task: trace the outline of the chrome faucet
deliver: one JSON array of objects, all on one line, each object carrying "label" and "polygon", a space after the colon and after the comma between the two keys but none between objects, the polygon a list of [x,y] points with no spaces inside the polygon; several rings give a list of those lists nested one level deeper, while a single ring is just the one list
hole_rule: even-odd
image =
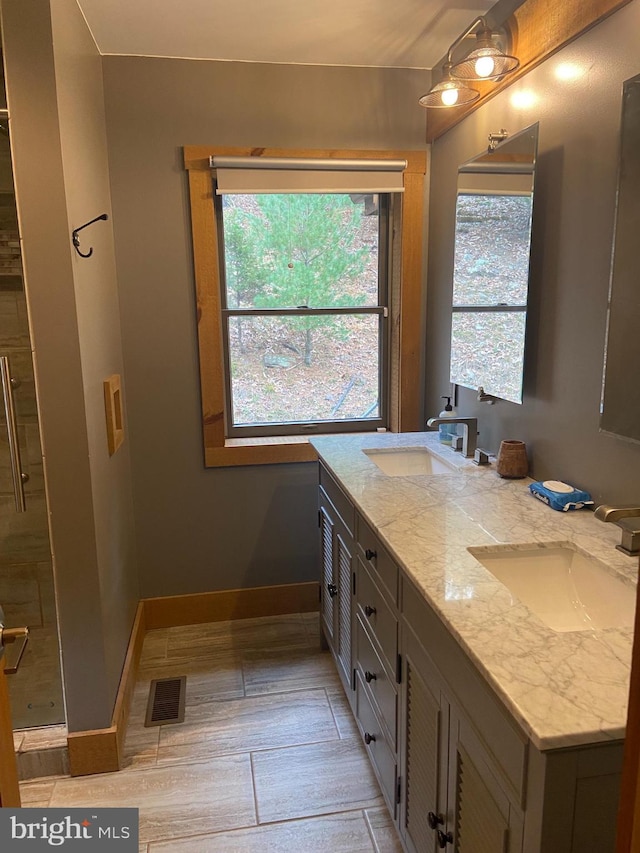
[{"label": "chrome faucet", "polygon": [[477,418],[456,417],[450,418],[441,418],[436,417],[428,419],[426,425],[431,428],[436,428],[443,424],[451,425],[452,424],[461,424],[463,427],[462,455],[466,458],[473,458],[476,449],[477,441]]},{"label": "chrome faucet", "polygon": [[640,555],[640,520],[633,522],[629,520],[633,518],[640,519],[640,506],[620,507],[601,505],[595,511],[595,517],[604,522],[614,522],[621,528],[622,532],[621,544],[616,546],[617,549],[630,556]]}]

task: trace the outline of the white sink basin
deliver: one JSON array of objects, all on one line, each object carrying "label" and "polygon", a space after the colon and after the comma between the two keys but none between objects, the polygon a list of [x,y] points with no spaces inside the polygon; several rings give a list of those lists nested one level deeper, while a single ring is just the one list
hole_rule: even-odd
[{"label": "white sink basin", "polygon": [[507,547],[498,551],[469,548],[469,552],[549,627],[558,632],[564,632],[615,627],[631,627],[634,623],[636,593],[634,588],[608,573],[606,569],[568,545],[553,547],[532,547],[524,551]]},{"label": "white sink basin", "polygon": [[456,469],[432,454],[426,449],[422,447],[376,450],[372,449],[363,451],[387,476],[400,476],[444,474],[451,474]]}]

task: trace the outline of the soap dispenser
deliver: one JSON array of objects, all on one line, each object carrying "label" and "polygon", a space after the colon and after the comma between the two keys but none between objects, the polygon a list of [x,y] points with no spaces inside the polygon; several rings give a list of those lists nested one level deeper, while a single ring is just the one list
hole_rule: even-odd
[{"label": "soap dispenser", "polygon": [[[457,423],[445,424],[439,424],[439,441],[444,444],[451,445],[452,439],[457,433]],[[441,399],[445,399],[447,401],[443,411],[440,412],[439,417],[444,419],[451,418],[455,418],[457,413],[453,408],[451,404],[451,397],[447,396],[442,396]]]}]

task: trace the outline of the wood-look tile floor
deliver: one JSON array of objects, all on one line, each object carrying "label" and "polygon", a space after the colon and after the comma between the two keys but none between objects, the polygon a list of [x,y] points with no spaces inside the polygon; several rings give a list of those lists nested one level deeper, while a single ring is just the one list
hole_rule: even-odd
[{"label": "wood-look tile floor", "polygon": [[[140,853],[402,853],[329,653],[319,649],[317,614],[296,614],[150,631],[146,636],[125,746],[125,768],[118,773],[34,780],[20,784],[23,804],[31,807],[136,806],[140,812]],[[145,729],[144,718],[151,679],[187,675],[185,722]]]}]

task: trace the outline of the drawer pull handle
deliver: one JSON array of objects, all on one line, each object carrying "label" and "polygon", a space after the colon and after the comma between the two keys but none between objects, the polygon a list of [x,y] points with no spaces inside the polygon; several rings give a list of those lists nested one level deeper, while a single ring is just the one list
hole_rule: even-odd
[{"label": "drawer pull handle", "polygon": [[365,731],[364,736],[364,740],[367,745],[369,745],[376,740],[375,736]]},{"label": "drawer pull handle", "polygon": [[433,830],[437,829],[439,825],[444,824],[444,819],[442,815],[437,815],[433,812],[431,810],[428,814],[428,823],[429,827]]},{"label": "drawer pull handle", "polygon": [[365,551],[365,556],[367,560],[371,560],[376,558],[377,556],[377,550],[367,549]]},{"label": "drawer pull handle", "polygon": [[369,671],[365,671],[365,674],[364,672],[366,682],[369,683],[374,680],[376,680],[376,675],[373,673]]},{"label": "drawer pull handle", "polygon": [[446,848],[447,844],[452,844],[454,840],[451,832],[445,833],[439,829],[437,833],[438,846],[442,849]]},{"label": "drawer pull handle", "polygon": [[364,612],[367,617],[371,617],[372,615],[376,614],[376,608],[369,605],[364,606]]},{"label": "drawer pull handle", "polygon": [[335,584],[329,583],[327,587],[328,592],[331,598],[335,597],[338,593],[337,587]]}]

